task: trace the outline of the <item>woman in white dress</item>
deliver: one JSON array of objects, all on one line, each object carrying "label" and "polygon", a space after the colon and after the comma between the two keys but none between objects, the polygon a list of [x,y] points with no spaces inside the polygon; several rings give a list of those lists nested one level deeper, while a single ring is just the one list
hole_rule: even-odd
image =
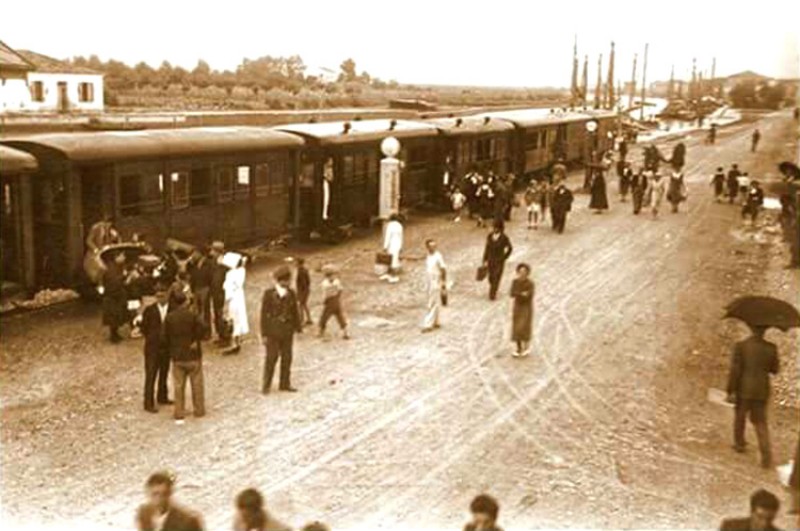
[{"label": "woman in white dress", "polygon": [[398,275],[400,267],[400,256],[403,246],[403,226],[397,213],[390,216],[385,229],[384,242],[384,250],[391,255],[391,262],[388,273],[382,277],[391,283],[395,283],[399,281]]},{"label": "woman in white dress", "polygon": [[230,268],[226,274],[223,286],[228,313],[228,317],[232,322],[232,335],[233,345],[224,353],[229,354],[239,353],[241,345],[241,338],[249,333],[249,327],[244,289],[246,274],[245,266],[246,258],[237,253],[225,253],[222,263]]}]

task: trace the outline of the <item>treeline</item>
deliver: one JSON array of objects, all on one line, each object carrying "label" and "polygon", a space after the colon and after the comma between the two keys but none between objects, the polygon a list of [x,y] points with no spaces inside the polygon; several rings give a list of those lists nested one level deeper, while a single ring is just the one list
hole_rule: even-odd
[{"label": "treeline", "polygon": [[796,85],[783,82],[776,82],[770,83],[747,80],[738,83],[731,89],[728,95],[734,107],[741,108],[758,108],[777,109],[786,103],[791,103],[794,99],[797,88]]}]

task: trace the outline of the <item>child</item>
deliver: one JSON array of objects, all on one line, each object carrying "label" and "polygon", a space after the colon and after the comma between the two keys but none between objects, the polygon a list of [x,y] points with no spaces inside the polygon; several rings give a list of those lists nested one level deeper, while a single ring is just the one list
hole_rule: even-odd
[{"label": "child", "polygon": [[310,275],[308,270],[305,266],[305,260],[302,258],[296,258],[296,291],[301,320],[304,325],[310,325],[312,322],[310,311],[308,307],[308,301],[310,294]]},{"label": "child", "polygon": [[455,212],[454,222],[460,222],[463,209],[466,201],[466,197],[458,187],[454,187],[450,197],[454,214]]},{"label": "child", "polygon": [[331,316],[334,316],[338,322],[343,334],[343,339],[350,339],[347,327],[347,322],[344,316],[341,300],[342,286],[340,281],[333,266],[329,264],[323,267],[323,273],[325,277],[321,285],[323,297],[323,312],[320,319],[320,324],[319,337],[324,337],[327,322]]},{"label": "child", "polygon": [[539,184],[535,180],[531,180],[529,185],[525,192],[524,198],[527,208],[528,220],[527,227],[529,230],[533,228],[538,230],[539,219],[542,212],[542,201],[544,192]]}]

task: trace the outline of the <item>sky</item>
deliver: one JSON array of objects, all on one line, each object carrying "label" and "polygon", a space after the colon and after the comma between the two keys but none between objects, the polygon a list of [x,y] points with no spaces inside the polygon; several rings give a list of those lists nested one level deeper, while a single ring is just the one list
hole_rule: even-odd
[{"label": "sky", "polygon": [[337,69],[342,60],[352,56],[358,68],[382,79],[421,84],[536,87],[543,86],[570,86],[573,40],[577,34],[579,57],[589,54],[589,85],[594,86],[598,53],[603,53],[603,72],[607,67],[611,40],[616,41],[616,77],[623,82],[631,78],[633,53],[639,53],[638,77],[641,81],[644,44],[649,43],[647,80],[668,79],[673,64],[678,77],[689,78],[693,58],[697,59],[698,69],[710,72],[713,57],[717,57],[717,75],[727,75],[746,70],[777,77],[800,77],[800,0],[764,0],[746,2],[693,0],[646,1],[520,0],[463,1],[407,0],[390,2],[383,0],[224,1],[144,0],[119,2],[90,0],[39,0],[35,2],[5,1],[0,9],[0,39],[13,48],[28,49],[59,58],[95,54],[104,60],[114,58],[132,65],[142,60],[156,67],[164,60],[191,70],[201,58],[215,69],[233,69],[246,57],[300,55],[307,66]]}]

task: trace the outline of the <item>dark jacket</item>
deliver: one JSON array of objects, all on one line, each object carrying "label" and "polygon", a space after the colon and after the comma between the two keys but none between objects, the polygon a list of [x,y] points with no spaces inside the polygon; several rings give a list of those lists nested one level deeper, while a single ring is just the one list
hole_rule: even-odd
[{"label": "dark jacket", "polygon": [[309,272],[307,268],[302,266],[297,268],[296,281],[296,288],[298,297],[303,298],[303,296],[307,297],[310,292],[310,277]]},{"label": "dark jacket", "polygon": [[731,394],[735,394],[738,400],[768,400],[770,389],[770,374],[777,374],[779,367],[776,344],[752,336],[736,344],[733,351],[727,392]]},{"label": "dark jacket", "polygon": [[290,336],[294,333],[302,330],[301,325],[301,320],[295,292],[291,289],[287,289],[287,293],[283,298],[279,297],[277,290],[273,287],[265,290],[262,298],[261,315],[261,331],[262,337],[283,337]]},{"label": "dark jacket", "polygon": [[[162,531],[203,531],[204,527],[200,516],[191,510],[172,504],[162,527]],[[136,516],[136,523],[138,531],[151,531],[154,529],[152,521],[155,509],[148,504],[143,504],[138,508]]]},{"label": "dark jacket", "polygon": [[[144,346],[144,351],[147,356],[157,354],[161,347],[166,347],[165,323],[162,323],[160,312],[158,308],[158,303],[153,303],[146,307],[142,314],[141,331],[145,341]],[[174,309],[173,305],[168,304],[167,312],[168,316]]]},{"label": "dark jacket", "polygon": [[551,209],[566,212],[570,211],[573,200],[573,195],[571,191],[564,186],[558,186],[553,193],[551,203]]},{"label": "dark jacket", "polygon": [[[720,531],[751,531],[751,520],[748,516],[744,518],[735,518],[723,520],[720,526]],[[780,531],[779,529],[771,525],[766,531]]]},{"label": "dark jacket", "polygon": [[229,268],[215,260],[212,260],[210,290],[212,294],[224,296],[224,289],[223,287],[226,275]]},{"label": "dark jacket", "polygon": [[127,295],[124,272],[116,263],[108,264],[107,270],[103,273],[102,284],[104,289],[102,306],[103,312],[103,324],[109,326],[118,327],[127,322],[129,315],[127,308]]},{"label": "dark jacket", "polygon": [[506,261],[513,251],[513,248],[509,239],[505,233],[501,233],[497,239],[492,238],[494,234],[492,231],[487,238],[482,261],[490,263],[502,263]]},{"label": "dark jacket", "polygon": [[212,282],[212,278],[214,274],[214,264],[211,259],[207,257],[203,257],[202,259],[190,263],[188,267],[191,288],[194,292],[199,289],[210,288]]},{"label": "dark jacket", "polygon": [[199,316],[190,310],[187,306],[183,306],[168,314],[165,325],[165,343],[172,361],[196,361],[201,359],[202,355],[200,341],[204,335],[205,331],[204,323]]}]

